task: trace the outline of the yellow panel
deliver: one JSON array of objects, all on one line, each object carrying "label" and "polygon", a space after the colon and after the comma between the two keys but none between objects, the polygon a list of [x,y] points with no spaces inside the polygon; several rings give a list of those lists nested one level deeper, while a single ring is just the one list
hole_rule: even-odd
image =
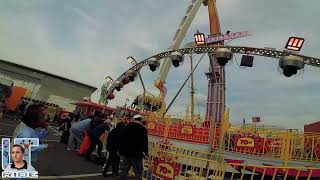
[{"label": "yellow panel", "polygon": [[30,98],[32,94],[32,91],[27,90],[26,94],[23,96],[26,97]]}]

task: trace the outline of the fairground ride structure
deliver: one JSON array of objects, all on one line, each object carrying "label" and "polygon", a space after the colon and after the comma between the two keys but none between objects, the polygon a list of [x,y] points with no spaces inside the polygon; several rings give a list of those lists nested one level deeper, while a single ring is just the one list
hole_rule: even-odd
[{"label": "fairground ride structure", "polygon": [[[288,177],[299,179],[320,178],[320,135],[316,134],[301,133],[293,130],[279,129],[259,125],[231,126],[229,122],[229,113],[225,106],[225,89],[224,66],[232,59],[234,54],[239,54],[268,57],[279,60],[279,65],[285,76],[292,76],[307,65],[320,67],[320,59],[301,55],[295,49],[279,51],[274,49],[224,45],[222,40],[212,44],[194,45],[191,47],[178,49],[195,15],[202,3],[208,6],[210,23],[210,33],[214,36],[221,34],[219,21],[215,0],[193,0],[176,33],[170,50],[152,56],[142,61],[133,63],[133,66],[126,71],[114,81],[110,81],[104,93],[105,99],[115,99],[114,90],[120,91],[127,84],[134,81],[140,70],[145,66],[149,66],[151,71],[155,71],[163,61],[160,74],[155,83],[160,91],[160,102],[164,99],[166,91],[164,83],[171,66],[179,67],[181,62],[184,61],[184,55],[191,54],[208,54],[209,58],[208,89],[206,119],[200,124],[173,123],[173,117],[165,115],[171,103],[166,107],[162,104],[157,105],[161,112],[143,111],[144,117],[148,122],[147,126],[149,134],[150,147],[154,156],[149,163],[152,173],[160,177],[170,177],[167,179],[173,179],[183,172],[191,169],[198,178],[207,177],[210,171],[221,178],[231,172],[231,179],[238,173],[242,174],[240,179],[249,174],[252,180],[256,174],[263,179],[267,175],[274,179],[281,176],[284,180]],[[294,38],[290,45],[301,48],[303,42],[298,38]],[[159,167],[171,168],[170,173],[159,172]],[[205,176],[199,176],[199,169],[208,172]],[[199,161],[205,161],[206,166],[200,165]],[[189,78],[202,59],[202,57],[191,73]],[[163,159],[159,159],[159,153],[164,155]],[[214,164],[212,168],[209,164],[212,160]],[[171,154],[169,159],[167,154]]]}]

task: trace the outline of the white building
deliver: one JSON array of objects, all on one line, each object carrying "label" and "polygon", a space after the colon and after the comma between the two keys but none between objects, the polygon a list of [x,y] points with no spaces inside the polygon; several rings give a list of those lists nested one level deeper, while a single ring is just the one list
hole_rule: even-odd
[{"label": "white building", "polygon": [[85,97],[91,97],[91,94],[98,88],[78,82],[62,77],[38,70],[3,60],[0,60],[0,78],[11,80],[14,82],[14,86],[22,87],[27,89],[26,97],[38,100],[56,104],[65,109],[69,111],[73,111],[76,105],[69,104],[75,102],[80,101]]}]

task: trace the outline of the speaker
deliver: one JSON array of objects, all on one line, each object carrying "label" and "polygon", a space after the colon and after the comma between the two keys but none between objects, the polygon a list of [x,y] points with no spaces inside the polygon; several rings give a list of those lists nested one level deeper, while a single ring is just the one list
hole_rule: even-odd
[{"label": "speaker", "polygon": [[240,66],[251,67],[253,67],[253,62],[254,56],[244,55],[243,55],[241,59],[241,61]]}]

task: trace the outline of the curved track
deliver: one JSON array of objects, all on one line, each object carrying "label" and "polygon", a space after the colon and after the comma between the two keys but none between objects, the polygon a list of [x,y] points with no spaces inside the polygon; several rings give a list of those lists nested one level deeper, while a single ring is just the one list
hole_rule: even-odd
[{"label": "curved track", "polygon": [[198,46],[200,47],[188,48],[181,48],[183,49],[165,51],[150,57],[136,64],[132,67],[127,70],[114,81],[112,85],[108,88],[106,97],[107,96],[114,91],[115,87],[115,82],[117,81],[121,82],[127,75],[127,72],[131,70],[138,71],[143,67],[147,65],[148,65],[148,60],[155,58],[158,62],[170,56],[171,53],[176,51],[181,53],[184,54],[190,54],[194,53],[198,54],[209,53],[214,53],[214,51],[218,48],[227,48],[231,50],[233,54],[245,54],[252,55],[261,56],[279,59],[280,58],[284,56],[294,55],[302,58],[304,63],[311,66],[320,67],[320,59],[316,58],[292,53],[283,51],[272,50],[261,48],[252,47],[236,46]]}]

